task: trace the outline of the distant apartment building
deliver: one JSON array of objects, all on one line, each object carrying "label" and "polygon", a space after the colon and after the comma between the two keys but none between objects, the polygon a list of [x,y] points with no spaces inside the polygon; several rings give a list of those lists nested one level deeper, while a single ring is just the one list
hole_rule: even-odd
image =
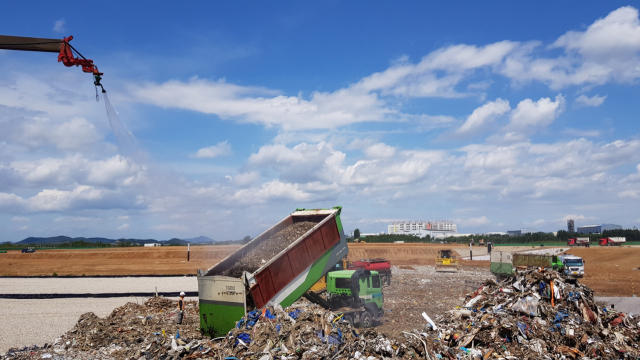
[{"label": "distant apartment building", "polygon": [[448,234],[457,233],[457,225],[452,222],[454,221],[444,220],[438,220],[434,221],[393,221],[388,227],[388,234],[399,234],[414,235],[422,237],[429,235],[433,236],[446,233]]},{"label": "distant apartment building", "polygon": [[618,230],[622,229],[622,225],[608,224],[602,224],[600,225],[590,225],[582,226],[578,227],[576,232],[582,234],[601,234],[603,231],[608,230]]}]

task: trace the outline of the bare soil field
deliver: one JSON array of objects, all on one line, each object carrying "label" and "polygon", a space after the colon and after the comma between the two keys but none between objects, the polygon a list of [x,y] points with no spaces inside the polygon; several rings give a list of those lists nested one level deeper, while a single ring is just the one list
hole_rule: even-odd
[{"label": "bare soil field", "polygon": [[[198,269],[208,269],[240,247],[238,246],[201,246],[191,248],[191,257],[188,263],[186,247],[109,248],[74,250],[43,250],[30,254],[23,254],[17,250],[0,255],[0,276],[52,275],[55,271],[58,275],[140,275],[167,274],[195,274]],[[586,261],[586,277],[581,281],[595,290],[598,296],[629,296],[640,293],[640,271],[632,269],[640,267],[640,247],[627,246],[621,247],[603,247],[596,246],[588,248],[572,248],[568,252],[581,257]],[[349,259],[354,260],[379,257],[391,260],[392,265],[433,265],[437,251],[443,249],[452,249],[461,252],[468,251],[468,245],[444,244],[349,244]],[[459,263],[466,269],[489,269],[490,261],[463,260]]]},{"label": "bare soil field", "polygon": [[236,250],[240,246],[207,246],[191,247],[190,261],[187,261],[187,248],[182,246],[173,247],[143,247],[64,250],[38,250],[34,253],[22,253],[18,250],[10,251],[5,254],[0,254],[0,276],[51,275],[56,272],[59,276],[68,275],[141,275],[170,274],[196,274],[197,269],[207,269]]},{"label": "bare soil field", "polygon": [[587,248],[570,248],[566,253],[582,257],[585,262],[585,277],[580,281],[595,290],[597,296],[640,296],[640,271],[636,270],[640,265],[640,247],[631,246],[615,247],[606,247],[594,246]]}]

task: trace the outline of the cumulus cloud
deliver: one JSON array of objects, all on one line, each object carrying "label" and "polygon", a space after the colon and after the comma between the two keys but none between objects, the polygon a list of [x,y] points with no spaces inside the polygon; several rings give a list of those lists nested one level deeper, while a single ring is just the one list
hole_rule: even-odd
[{"label": "cumulus cloud", "polygon": [[511,109],[508,101],[499,98],[494,101],[490,101],[473,111],[462,126],[456,130],[456,134],[466,134],[474,132],[488,122],[493,121],[495,117],[502,115]]},{"label": "cumulus cloud", "polygon": [[597,107],[603,104],[603,103],[607,96],[603,96],[595,95],[594,96],[590,98],[583,94],[576,98],[575,102],[577,106],[582,107]]},{"label": "cumulus cloud", "polygon": [[511,114],[509,123],[504,129],[508,131],[529,132],[546,126],[552,123],[564,110],[564,105],[565,101],[563,96],[558,94],[553,102],[550,98],[542,98],[536,102],[530,99],[526,99],[520,102]]},{"label": "cumulus cloud", "polygon": [[229,145],[227,141],[225,141],[217,144],[217,145],[199,149],[196,154],[190,157],[197,158],[213,158],[219,156],[232,155],[231,145]]},{"label": "cumulus cloud", "polygon": [[368,157],[373,158],[389,158],[394,156],[397,150],[393,147],[383,143],[379,143],[365,148],[363,151]]},{"label": "cumulus cloud", "polygon": [[117,227],[118,230],[125,230],[129,229],[129,224],[125,223],[126,224],[122,224],[122,225]]}]

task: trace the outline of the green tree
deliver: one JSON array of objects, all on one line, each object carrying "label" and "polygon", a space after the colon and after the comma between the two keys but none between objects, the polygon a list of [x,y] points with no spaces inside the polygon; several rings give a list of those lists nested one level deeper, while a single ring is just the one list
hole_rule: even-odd
[{"label": "green tree", "polygon": [[354,239],[359,239],[360,237],[360,231],[359,229],[355,229],[354,232]]},{"label": "green tree", "polygon": [[245,244],[251,241],[251,237],[249,236],[245,236],[242,241],[243,243],[244,244]]}]

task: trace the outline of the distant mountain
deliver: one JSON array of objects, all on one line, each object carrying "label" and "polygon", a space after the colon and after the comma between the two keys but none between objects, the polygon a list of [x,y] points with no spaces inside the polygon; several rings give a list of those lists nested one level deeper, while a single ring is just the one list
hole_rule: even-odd
[{"label": "distant mountain", "polygon": [[49,238],[41,237],[29,237],[23,240],[16,243],[17,244],[52,244],[79,241],[94,243],[102,242],[103,243],[111,243],[115,242],[115,240],[103,238],[87,238],[81,237],[73,238],[66,236],[57,236],[55,237],[47,237]]},{"label": "distant mountain", "polygon": [[182,240],[193,243],[203,243],[214,242],[217,240],[214,240],[208,237],[204,236],[198,236],[200,237],[196,237]]}]

